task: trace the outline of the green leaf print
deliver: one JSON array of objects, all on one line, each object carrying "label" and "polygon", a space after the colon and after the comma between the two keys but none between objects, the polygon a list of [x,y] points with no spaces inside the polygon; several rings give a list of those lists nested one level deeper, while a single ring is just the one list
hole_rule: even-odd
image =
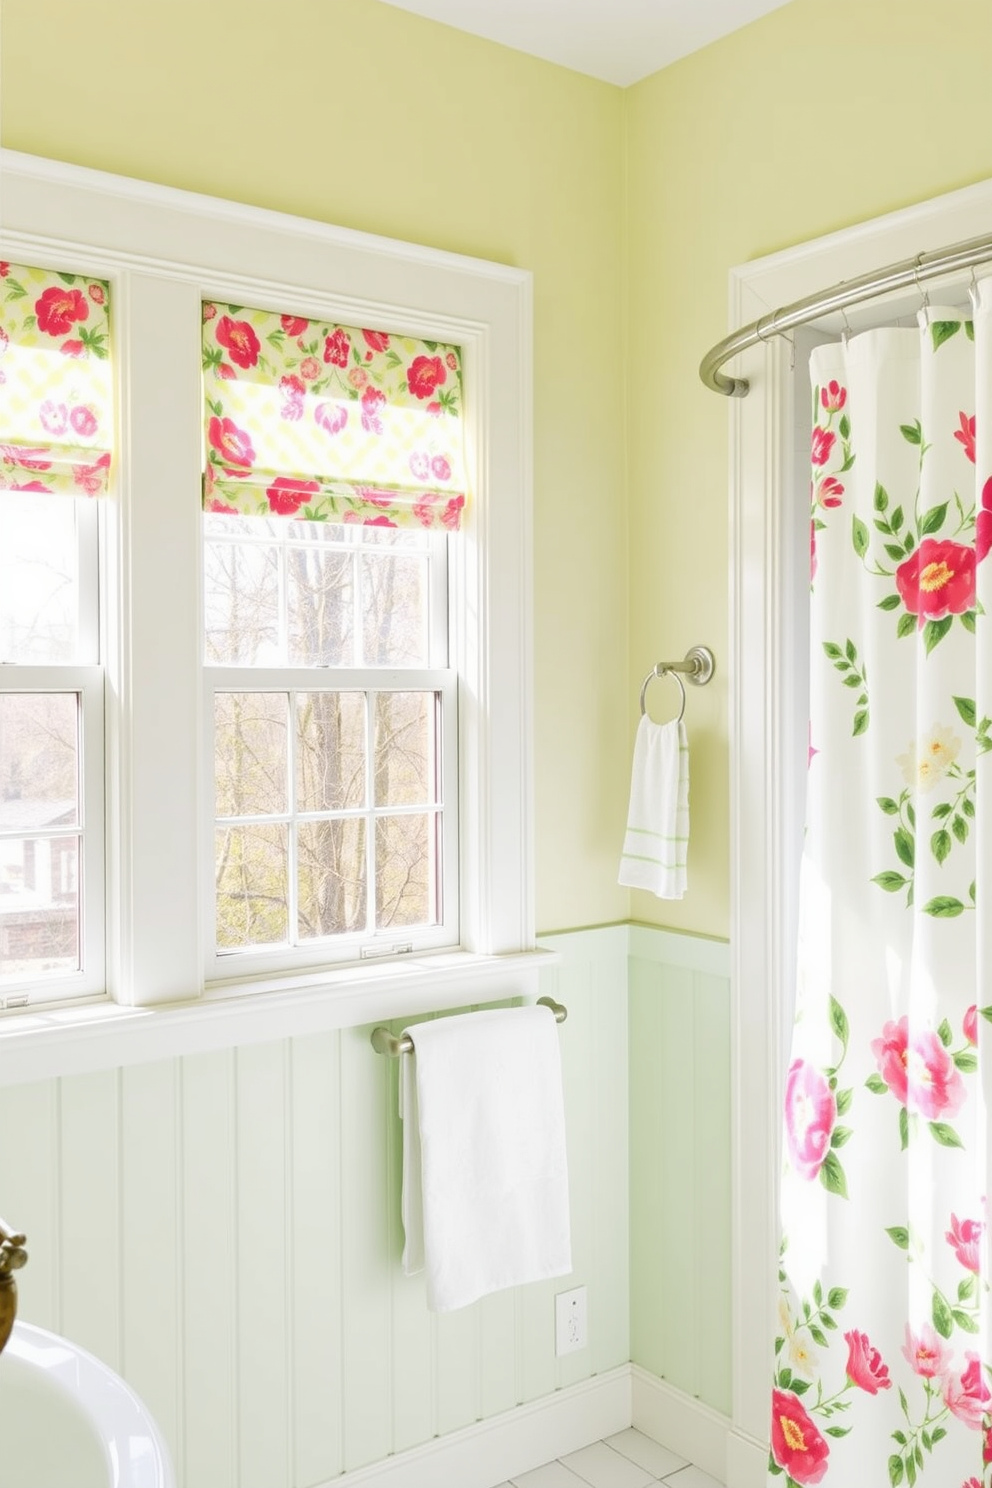
[{"label": "green leaf print", "polygon": [[887,1227],[886,1232],[897,1246],[901,1249],[908,1250],[909,1246],[909,1232],[907,1228],[900,1226]]},{"label": "green leaf print", "polygon": [[869,543],[869,533],[866,524],[855,515],[852,520],[852,537],[854,548],[858,556],[863,559],[868,551]]},{"label": "green leaf print", "polygon": [[942,864],[950,853],[952,844],[950,834],[942,829],[932,835],[930,842],[931,850],[938,864]]},{"label": "green leaf print", "polygon": [[937,644],[941,641],[951,628],[953,621],[953,617],[949,615],[939,620],[928,620],[923,628],[923,637],[926,653],[929,655]]},{"label": "green leaf print", "polygon": [[963,1143],[954,1128],[943,1122],[929,1122],[929,1128],[934,1138],[940,1146],[951,1148],[963,1148]]},{"label": "green leaf print", "polygon": [[919,420],[915,420],[913,424],[904,424],[900,425],[900,431],[908,443],[918,446],[922,444],[922,428]]},{"label": "green leaf print", "polygon": [[934,1327],[939,1335],[946,1339],[950,1338],[954,1327],[954,1321],[952,1312],[942,1294],[935,1290],[933,1295],[932,1310],[932,1318]]},{"label": "green leaf print", "polygon": [[923,906],[923,912],[937,918],[953,918],[963,913],[965,906],[959,899],[951,896],[936,896]]},{"label": "green leaf print", "polygon": [[952,699],[963,722],[968,726],[974,729],[977,725],[977,713],[974,699],[954,695]]},{"label": "green leaf print", "polygon": [[935,352],[947,341],[953,337],[961,328],[961,322],[957,320],[951,321],[933,321],[930,327],[933,344],[933,348]]},{"label": "green leaf print", "polygon": [[919,531],[921,536],[930,535],[940,530],[944,523],[949,503],[945,502],[931,507],[923,516],[920,523]]},{"label": "green leaf print", "polygon": [[846,1178],[842,1165],[831,1149],[827,1154],[820,1169],[819,1177],[821,1182],[827,1191],[842,1197],[848,1198]]}]

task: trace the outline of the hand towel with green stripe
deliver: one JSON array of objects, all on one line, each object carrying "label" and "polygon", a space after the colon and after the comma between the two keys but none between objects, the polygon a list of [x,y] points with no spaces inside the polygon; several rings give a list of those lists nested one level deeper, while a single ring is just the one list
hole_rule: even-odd
[{"label": "hand towel with green stripe", "polygon": [[687,886],[686,864],[689,829],[688,796],[688,750],[686,726],[681,719],[659,724],[644,714],[640,719],[635,741],[628,818],[618,878],[619,884],[651,890],[660,898],[682,899]]}]

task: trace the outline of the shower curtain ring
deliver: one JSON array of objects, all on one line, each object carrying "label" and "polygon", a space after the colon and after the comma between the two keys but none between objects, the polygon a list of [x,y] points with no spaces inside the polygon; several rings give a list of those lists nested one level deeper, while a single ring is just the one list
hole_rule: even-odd
[{"label": "shower curtain ring", "polygon": [[852,334],[852,329],[847,314],[845,305],[840,305],[840,313],[843,321],[842,340],[842,344],[846,347]]},{"label": "shower curtain ring", "polygon": [[971,304],[973,317],[978,312],[979,306],[979,292],[977,279],[974,266],[970,267],[970,281],[968,291],[969,299]]},{"label": "shower curtain ring", "polygon": [[920,274],[922,266],[921,261],[923,254],[917,256],[914,277],[917,289],[920,294],[922,303],[920,312],[926,317],[926,323],[929,324],[930,301],[928,292],[924,285],[920,282]]}]

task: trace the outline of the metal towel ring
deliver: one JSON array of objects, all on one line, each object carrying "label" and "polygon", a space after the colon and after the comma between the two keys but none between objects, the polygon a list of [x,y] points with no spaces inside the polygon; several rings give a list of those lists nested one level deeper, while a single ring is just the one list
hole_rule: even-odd
[{"label": "metal towel ring", "polygon": [[642,717],[646,712],[646,693],[651,680],[655,677],[672,676],[677,683],[681,694],[681,706],[675,722],[682,722],[686,705],[686,693],[685,686],[679,673],[659,664],[645,678],[640,691],[640,710]]}]

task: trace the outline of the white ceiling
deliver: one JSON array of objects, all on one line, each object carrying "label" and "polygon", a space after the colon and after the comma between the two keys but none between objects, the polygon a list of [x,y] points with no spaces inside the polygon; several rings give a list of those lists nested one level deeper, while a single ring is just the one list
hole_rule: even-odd
[{"label": "white ceiling", "polygon": [[777,8],[789,0],[381,0],[389,4],[613,84],[627,86]]}]

